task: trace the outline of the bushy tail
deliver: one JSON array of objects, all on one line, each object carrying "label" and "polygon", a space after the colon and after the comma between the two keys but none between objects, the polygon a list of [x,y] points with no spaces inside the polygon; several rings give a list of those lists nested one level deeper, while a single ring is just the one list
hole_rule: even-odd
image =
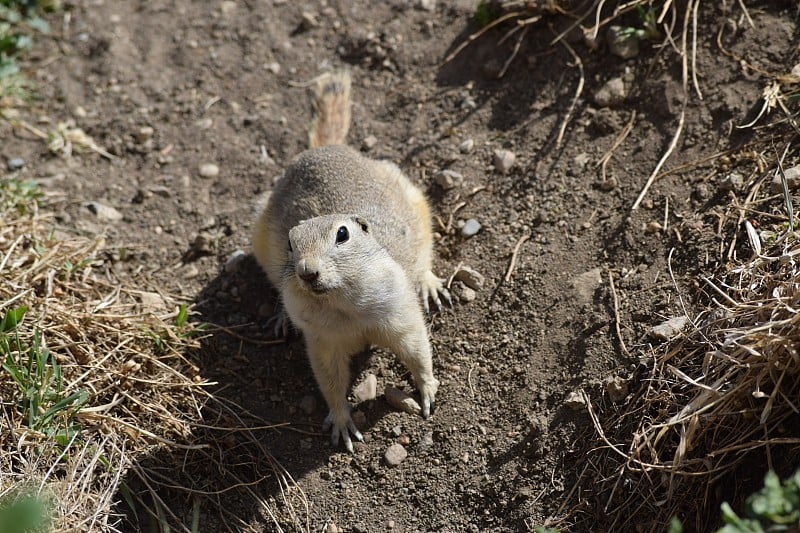
[{"label": "bushy tail", "polygon": [[350,98],[351,78],[349,72],[345,70],[340,70],[325,74],[318,78],[314,87],[313,108],[313,118],[309,134],[309,148],[327,145],[344,144],[349,129],[351,117],[351,103]]}]

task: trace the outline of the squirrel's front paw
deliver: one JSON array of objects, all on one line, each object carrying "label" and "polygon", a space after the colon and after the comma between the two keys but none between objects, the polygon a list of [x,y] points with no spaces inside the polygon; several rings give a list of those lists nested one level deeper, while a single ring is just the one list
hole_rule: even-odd
[{"label": "squirrel's front paw", "polygon": [[353,453],[354,451],[351,437],[360,442],[363,441],[363,437],[353,422],[348,408],[340,412],[330,411],[323,424],[323,432],[331,430],[331,441],[334,446],[338,446],[340,435],[348,452]]},{"label": "squirrel's front paw", "polygon": [[436,310],[442,311],[442,304],[441,300],[444,299],[448,306],[452,307],[452,300],[449,291],[443,286],[443,280],[439,278],[432,272],[428,271],[420,282],[420,286],[419,290],[421,299],[426,313],[430,313],[429,300],[433,301]]}]

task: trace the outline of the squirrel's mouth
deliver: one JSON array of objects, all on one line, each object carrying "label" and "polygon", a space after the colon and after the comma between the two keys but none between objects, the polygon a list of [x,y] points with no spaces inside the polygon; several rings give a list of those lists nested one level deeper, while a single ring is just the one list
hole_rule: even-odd
[{"label": "squirrel's mouth", "polygon": [[317,295],[322,295],[326,294],[330,290],[318,280],[312,281],[298,280],[301,287],[308,292]]}]

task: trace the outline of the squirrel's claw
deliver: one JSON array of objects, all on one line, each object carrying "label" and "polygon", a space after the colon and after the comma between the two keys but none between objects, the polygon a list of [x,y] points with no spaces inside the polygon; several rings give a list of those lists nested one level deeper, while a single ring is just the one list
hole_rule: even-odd
[{"label": "squirrel's claw", "polygon": [[360,442],[363,442],[363,436],[357,428],[348,412],[347,421],[343,424],[333,422],[333,412],[331,411],[326,418],[323,424],[322,431],[326,432],[331,429],[331,441],[333,446],[337,448],[341,436],[345,447],[349,453],[354,453],[354,450],[351,437]]},{"label": "squirrel's claw", "polygon": [[420,284],[420,295],[426,315],[430,313],[430,308],[429,301],[433,301],[435,310],[441,312],[442,310],[442,298],[450,308],[452,305],[452,300],[448,290],[443,285],[443,280],[439,278],[429,270],[424,276]]},{"label": "squirrel's claw", "polygon": [[279,311],[267,321],[266,326],[268,329],[271,327],[276,338],[287,338],[290,332],[291,322],[284,308],[282,306]]}]

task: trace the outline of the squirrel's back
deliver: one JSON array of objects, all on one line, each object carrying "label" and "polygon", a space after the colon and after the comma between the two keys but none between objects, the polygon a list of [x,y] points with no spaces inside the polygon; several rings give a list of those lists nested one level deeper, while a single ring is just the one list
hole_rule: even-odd
[{"label": "squirrel's back", "polygon": [[276,185],[256,226],[253,251],[275,285],[280,281],[281,265],[279,259],[284,251],[289,230],[303,220],[325,215],[351,213],[364,217],[373,229],[375,238],[403,268],[415,284],[430,267],[432,240],[431,217],[427,202],[421,191],[391,162],[370,159],[344,144],[350,121],[350,74],[343,70],[321,76],[315,84],[314,117],[309,135],[310,148],[296,158]]}]

